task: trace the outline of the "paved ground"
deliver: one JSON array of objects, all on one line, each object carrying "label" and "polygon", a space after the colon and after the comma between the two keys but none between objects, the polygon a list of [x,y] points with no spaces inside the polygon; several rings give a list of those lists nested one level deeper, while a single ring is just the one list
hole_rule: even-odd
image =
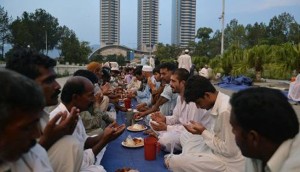
[{"label": "paved ground", "polygon": [[[277,80],[266,80],[266,82],[256,82],[252,85],[254,86],[261,87],[268,87],[283,90],[288,90],[289,86],[289,85],[287,81]],[[221,88],[217,86],[215,86],[217,90],[219,90],[224,93],[230,96],[234,93],[234,91],[226,89]],[[297,114],[300,121],[300,105],[295,105],[294,101],[293,103],[292,101],[291,103]],[[64,77],[62,78],[58,78],[57,80],[62,87],[66,81],[69,77]]]}]

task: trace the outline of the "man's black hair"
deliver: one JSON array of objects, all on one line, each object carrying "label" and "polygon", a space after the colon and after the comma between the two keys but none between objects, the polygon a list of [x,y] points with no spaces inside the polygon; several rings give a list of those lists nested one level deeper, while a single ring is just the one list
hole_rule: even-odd
[{"label": "man's black hair", "polygon": [[86,78],[90,80],[93,84],[98,83],[98,77],[92,72],[88,70],[81,69],[77,70],[76,72],[74,72],[73,76],[81,76]]},{"label": "man's black hair", "polygon": [[168,71],[172,71],[173,72],[177,69],[177,65],[175,63],[169,62],[164,63],[160,64],[160,69],[167,69]]},{"label": "man's black hair", "polygon": [[178,70],[177,68],[173,74],[174,75],[176,75],[178,80],[181,81],[187,81],[190,75],[190,73],[184,68],[178,68]]},{"label": "man's black hair", "polygon": [[70,103],[72,101],[72,97],[74,94],[81,95],[85,92],[85,88],[84,81],[81,79],[87,79],[87,78],[80,76],[75,76],[70,78],[69,78],[65,84],[62,90],[61,95],[61,99],[63,103]]},{"label": "man's black hair", "polygon": [[189,78],[186,83],[184,95],[185,99],[187,103],[192,102],[196,102],[197,99],[202,98],[203,98],[205,93],[208,92],[214,93],[216,90],[215,88],[208,79],[202,76],[201,76],[196,75]]},{"label": "man's black hair", "polygon": [[15,118],[10,115],[13,110],[20,110],[23,112],[32,112],[38,110],[42,110],[45,105],[45,102],[42,90],[34,81],[16,72],[4,69],[0,69],[0,89],[1,87],[0,95],[1,93],[0,100],[0,127],[1,131],[9,122],[11,120]]},{"label": "man's black hair", "polygon": [[13,52],[13,56],[7,59],[6,66],[7,69],[13,70],[26,76],[32,79],[36,79],[40,74],[39,68],[42,67],[47,68],[45,69],[54,68],[56,65],[56,61],[53,59],[47,56],[29,49],[25,49],[19,48],[21,49],[18,49]]},{"label": "man's black hair", "polygon": [[246,131],[254,130],[266,138],[274,142],[279,144],[286,140],[294,137],[299,131],[299,124],[297,116],[294,110],[288,101],[286,97],[282,92],[278,90],[260,87],[261,88],[252,88],[244,90],[234,94],[231,99],[230,102],[232,106],[232,115],[234,115],[238,125]]}]

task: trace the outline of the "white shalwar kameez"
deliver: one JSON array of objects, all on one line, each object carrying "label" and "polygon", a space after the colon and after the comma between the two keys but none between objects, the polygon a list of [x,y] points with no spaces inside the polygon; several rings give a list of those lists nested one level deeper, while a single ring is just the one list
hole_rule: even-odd
[{"label": "white shalwar kameez", "polygon": [[[93,154],[92,149],[86,149],[85,151],[84,149],[83,159],[80,171],[83,172],[105,172],[105,169],[100,164],[98,165],[97,166],[96,161],[94,153]],[[81,117],[79,116],[78,122],[74,131],[73,135],[81,144],[83,150],[86,139],[89,137],[86,133]],[[56,113],[65,111],[69,113],[66,107],[63,103],[60,103],[50,114],[50,118],[53,118]],[[97,163],[100,162],[103,156],[105,149],[103,149],[96,157],[97,159]]]},{"label": "white shalwar kameez", "polygon": [[49,161],[47,153],[44,148],[43,148],[38,144],[35,145],[35,146],[31,148],[28,152],[22,155],[17,161],[13,162],[8,162],[4,164],[0,165],[0,171],[3,172],[54,172]]},{"label": "white shalwar kameez", "polygon": [[207,129],[203,131],[202,135],[193,135],[189,133],[185,133],[180,137],[183,149],[182,154],[176,155],[171,156],[169,160],[169,166],[170,170],[178,172],[206,172],[210,171],[215,172],[240,172],[244,170],[245,163],[244,158],[241,153],[235,142],[235,138],[232,132],[232,128],[229,122],[230,114],[231,107],[229,103],[229,96],[219,92],[215,103],[210,113],[215,122],[213,124],[211,129]]},{"label": "white shalwar kameez", "polygon": [[191,56],[187,54],[183,54],[184,55],[180,55],[178,58],[178,68],[184,68],[190,72],[191,66],[192,68],[192,63]]},{"label": "white shalwar kameez", "polygon": [[288,98],[294,101],[298,101],[299,103],[300,99],[300,74],[298,74],[294,82],[291,82],[290,85],[288,94]]},{"label": "white shalwar kameez", "polygon": [[[79,142],[75,137],[70,135],[66,135],[61,138],[52,145],[47,151],[49,159],[50,162],[54,171],[57,172],[73,171],[76,172],[80,171],[81,166],[83,157],[83,150],[82,146]],[[40,120],[40,123],[42,131],[44,131],[46,126],[49,121],[49,113],[47,113],[44,109],[44,112]]]},{"label": "white shalwar kameez", "polygon": [[181,133],[186,130],[182,124],[186,124],[190,122],[191,120],[203,123],[207,128],[212,122],[212,120],[209,114],[206,114],[207,111],[196,107],[195,103],[191,102],[188,104],[183,100],[182,99],[180,95],[177,98],[177,100],[176,105],[173,111],[173,115],[171,116],[166,116],[167,131],[162,131],[158,132],[159,134],[159,142],[164,150],[170,152],[171,150],[171,143],[173,143],[175,147],[174,146],[175,150],[181,150],[180,137]]}]

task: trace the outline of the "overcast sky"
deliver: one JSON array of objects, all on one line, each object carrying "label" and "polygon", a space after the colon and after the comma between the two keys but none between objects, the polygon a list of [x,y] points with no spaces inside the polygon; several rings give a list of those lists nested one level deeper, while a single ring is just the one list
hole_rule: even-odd
[{"label": "overcast sky", "polygon": [[[81,41],[88,41],[91,45],[95,44],[99,44],[99,14],[100,0],[0,0],[0,5],[4,7],[9,14],[14,20],[17,16],[21,16],[24,11],[33,12],[37,9],[40,8],[44,9],[59,20],[60,25],[65,25],[76,32],[76,34]],[[284,12],[287,12],[294,16],[297,22],[300,23],[300,0],[226,0],[225,4],[225,24],[235,18],[243,25],[250,24],[257,22],[265,22],[267,25],[271,18]],[[137,0],[121,0],[121,36],[121,44],[134,48],[137,46]],[[196,28],[203,27],[211,27],[214,31],[221,28],[221,23],[218,18],[220,17],[222,9],[222,0],[197,0]],[[160,10],[159,13],[159,42],[166,43],[171,43],[171,6],[172,0],[160,0],[159,5]]]}]

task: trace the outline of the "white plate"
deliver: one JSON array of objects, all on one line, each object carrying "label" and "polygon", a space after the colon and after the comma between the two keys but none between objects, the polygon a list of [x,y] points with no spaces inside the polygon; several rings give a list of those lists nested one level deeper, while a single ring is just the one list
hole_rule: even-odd
[{"label": "white plate", "polygon": [[134,114],[135,113],[136,113],[140,112],[136,109],[133,109]]},{"label": "white plate", "polygon": [[136,148],[143,147],[144,146],[144,142],[142,138],[137,138],[143,141],[139,144],[133,145],[127,145],[125,141],[123,141],[121,142],[122,146],[129,148]]},{"label": "white plate", "polygon": [[137,132],[146,130],[147,128],[148,127],[141,125],[144,127],[141,129],[136,129],[131,127],[133,126],[129,126],[128,125],[127,130],[134,132]]}]

